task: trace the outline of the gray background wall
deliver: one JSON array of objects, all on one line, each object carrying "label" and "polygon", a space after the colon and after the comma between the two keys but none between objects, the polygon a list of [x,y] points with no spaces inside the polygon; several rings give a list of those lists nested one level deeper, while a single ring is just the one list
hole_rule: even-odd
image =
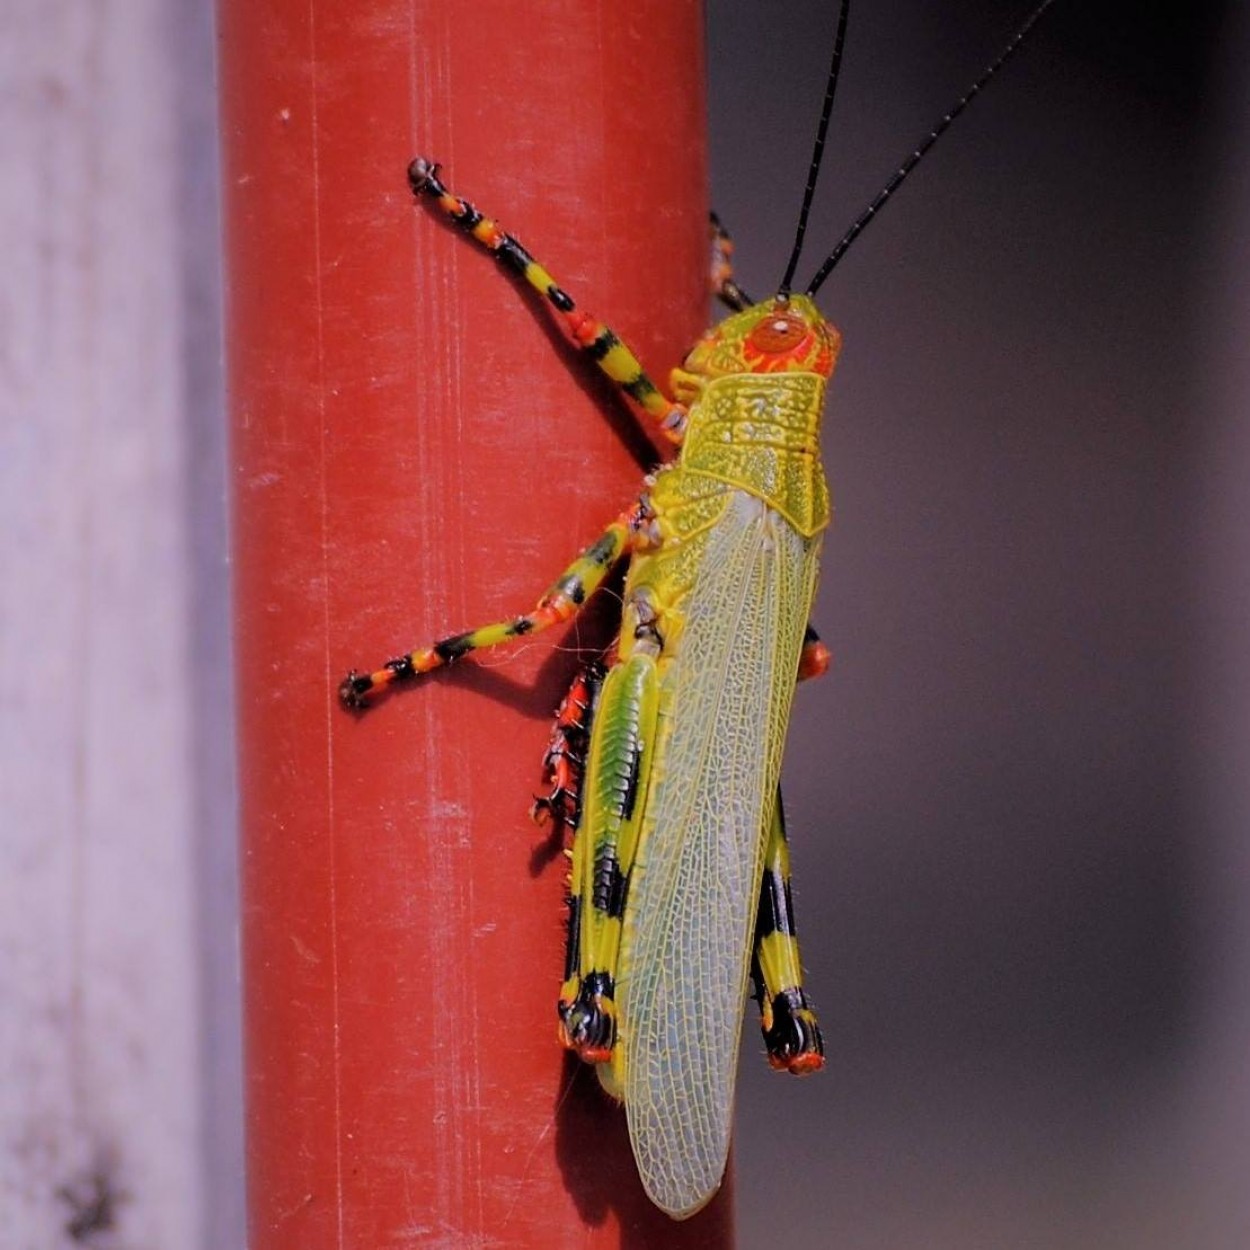
[{"label": "gray background wall", "polygon": [[[799,1235],[836,1247],[1212,1248],[1245,1245],[1248,1015],[1246,598],[1247,360],[1246,20],[1211,3],[1177,9],[1105,2],[1057,6],[1033,46],[950,137],[857,247],[821,298],[847,341],[832,400],[826,453],[839,508],[817,623],[836,653],[834,674],[800,694],[786,777],[809,979],[826,1023],[829,1070],[803,1085],[771,1076],[747,1041],[737,1157],[743,1246]],[[87,1243],[138,1250],[241,1245],[227,636],[210,14],[189,0],[18,2],[0,15],[3,287],[0,291],[0,647],[2,815],[0,1189],[8,1245],[71,1245],[65,1227],[101,1187],[116,1196],[120,1227]],[[742,282],[765,292],[782,268],[829,51],[827,4],[710,6],[713,201],[738,235]],[[857,11],[807,268],[1019,20],[1020,5],[880,0]]]},{"label": "gray background wall", "polygon": [[[800,1087],[775,1078],[747,1053],[738,1147],[742,1244],[756,1246],[784,1227],[837,1247],[1227,1248],[1246,1244],[1245,919],[1246,437],[1244,431],[1245,308],[1244,17],[1220,23],[1216,6],[1062,5],[855,247],[821,296],[846,341],[831,400],[826,458],[837,504],[817,622],[836,656],[832,675],[800,694],[787,762],[788,802],[805,957],[830,1046],[827,1073]],[[714,202],[737,233],[744,285],[765,292],[783,268],[828,54],[829,5],[764,6],[714,5],[711,65]],[[806,273],[919,137],[1006,38],[1026,5],[885,2],[856,9]]]}]

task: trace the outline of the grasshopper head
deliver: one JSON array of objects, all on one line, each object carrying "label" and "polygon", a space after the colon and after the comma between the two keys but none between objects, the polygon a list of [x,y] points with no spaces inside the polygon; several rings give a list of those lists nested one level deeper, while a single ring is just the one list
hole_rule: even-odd
[{"label": "grasshopper head", "polygon": [[812,300],[804,295],[776,296],[736,313],[709,330],[688,354],[682,370],[674,375],[689,386],[724,376],[751,373],[800,372],[817,373],[826,379],[832,375],[842,340],[838,331],[824,319]]}]

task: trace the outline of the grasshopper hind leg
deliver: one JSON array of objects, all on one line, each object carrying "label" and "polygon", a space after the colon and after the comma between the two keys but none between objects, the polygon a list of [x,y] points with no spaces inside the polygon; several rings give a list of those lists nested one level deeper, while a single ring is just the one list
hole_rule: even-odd
[{"label": "grasshopper hind leg", "polygon": [[543,760],[543,780],[550,787],[547,793],[535,798],[530,815],[538,823],[551,822],[554,836],[574,835],[580,820],[581,789],[595,704],[607,672],[607,664],[595,660],[578,673],[557,710],[548,748]]},{"label": "grasshopper hind leg", "polygon": [[614,980],[611,969],[594,969],[583,962],[583,910],[588,901],[584,892],[584,862],[588,842],[581,832],[586,767],[594,716],[608,669],[604,663],[595,661],[577,675],[558,708],[543,766],[548,792],[536,798],[530,813],[538,823],[551,822],[554,836],[562,840],[571,836],[569,887],[567,902],[565,972],[558,1006],[561,1042],[587,1062],[608,1061],[615,1038]]},{"label": "grasshopper hind leg", "polygon": [[572,829],[565,973],[558,1004],[562,1043],[586,1062],[598,1064],[601,1081],[610,1092],[619,1090],[616,984],[620,972],[621,936],[630,876],[636,856],[657,721],[658,683],[653,655],[637,650],[629,659],[578,677],[560,710],[547,759],[547,778],[553,790],[535,806]]},{"label": "grasshopper hind leg", "polygon": [[800,956],[795,929],[790,884],[790,866],[780,792],[770,827],[757,916],[752,965],[752,976],[769,1063],[775,1069],[801,1075],[819,1070],[824,1064],[823,1041],[814,1011],[803,988]]}]

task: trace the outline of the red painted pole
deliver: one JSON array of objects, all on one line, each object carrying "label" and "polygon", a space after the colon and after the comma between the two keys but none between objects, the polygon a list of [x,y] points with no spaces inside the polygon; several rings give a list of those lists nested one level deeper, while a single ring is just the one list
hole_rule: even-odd
[{"label": "red painted pole", "polygon": [[728,1193],[688,1224],[675,1225],[646,1202],[632,1167],[621,1114],[557,1048],[554,1003],[562,962],[563,863],[534,853],[542,835],[525,819],[553,709],[579,662],[573,649],[611,635],[611,602],[563,634],[439,674],[356,721],[336,706],[340,676],[446,632],[530,608],[553,576],[636,491],[646,448],[616,402],[503,271],[408,193],[404,168],[415,153],[443,161],[448,182],[514,231],[588,310],[607,318],[660,378],[705,322],[706,226],[700,0],[549,0],[544,5],[220,0],[242,823],[251,1250],[412,1245],[715,1247],[731,1242]]}]

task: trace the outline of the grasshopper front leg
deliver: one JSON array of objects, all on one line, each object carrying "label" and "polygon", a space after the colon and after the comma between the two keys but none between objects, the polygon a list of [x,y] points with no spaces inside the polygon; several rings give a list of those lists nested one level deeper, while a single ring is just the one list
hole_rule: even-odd
[{"label": "grasshopper front leg", "polygon": [[716,213],[712,211],[710,218],[711,255],[710,284],[712,295],[735,312],[744,310],[756,302],[737,285],[732,260],[734,245],[732,238],[721,222]]},{"label": "grasshopper front leg", "polygon": [[427,196],[452,222],[519,276],[546,300],[574,343],[630,399],[657,422],[664,437],[674,443],[682,442],[687,418],[687,408],[667,398],[643,368],[633,351],[604,323],[577,307],[572,297],[514,236],[502,230],[498,224],[467,200],[452,192],[439,178],[439,164],[418,156],[409,164],[408,181],[415,196]]}]

